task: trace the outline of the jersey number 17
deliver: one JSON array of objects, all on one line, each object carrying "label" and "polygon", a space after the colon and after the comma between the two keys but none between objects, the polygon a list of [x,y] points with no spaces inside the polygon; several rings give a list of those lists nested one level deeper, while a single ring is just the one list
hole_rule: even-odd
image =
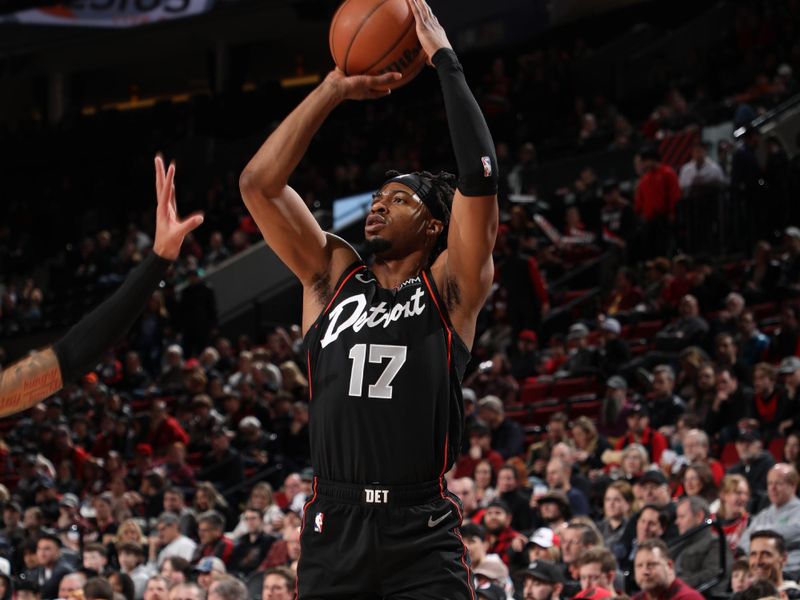
[{"label": "jersey number 17", "polygon": [[350,376],[349,395],[355,397],[362,397],[364,373],[367,356],[370,363],[381,364],[386,358],[390,359],[382,373],[374,384],[368,385],[368,397],[378,399],[391,399],[393,390],[391,384],[406,360],[407,346],[372,344],[356,344],[350,349],[349,357],[353,362]]}]

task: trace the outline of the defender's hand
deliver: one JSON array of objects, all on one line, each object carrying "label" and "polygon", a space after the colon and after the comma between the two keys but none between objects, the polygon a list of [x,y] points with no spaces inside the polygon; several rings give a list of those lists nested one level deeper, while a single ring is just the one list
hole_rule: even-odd
[{"label": "defender's hand", "polygon": [[428,58],[427,62],[432,65],[431,60],[438,49],[447,48],[453,49],[443,28],[425,0],[407,0],[415,18],[416,24],[416,32],[424,51]]},{"label": "defender's hand", "polygon": [[326,78],[326,83],[332,86],[341,100],[356,100],[375,99],[387,96],[392,92],[387,86],[403,78],[400,73],[392,72],[376,76],[368,75],[361,75],[347,76],[338,68],[330,72]]},{"label": "defender's hand", "polygon": [[165,172],[163,158],[157,154],[155,161],[157,203],[155,239],[153,249],[156,254],[165,259],[173,261],[178,258],[181,246],[186,235],[204,222],[202,213],[195,214],[184,220],[179,219],[176,206],[174,180],[175,166],[173,161]]}]

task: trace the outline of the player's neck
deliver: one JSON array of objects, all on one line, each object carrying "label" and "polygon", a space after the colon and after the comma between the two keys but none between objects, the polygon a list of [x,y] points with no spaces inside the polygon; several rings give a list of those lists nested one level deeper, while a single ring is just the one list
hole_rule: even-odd
[{"label": "player's neck", "polygon": [[396,289],[409,279],[418,275],[424,268],[427,261],[427,257],[421,253],[414,253],[410,255],[402,258],[386,258],[376,257],[371,269],[373,273],[382,287],[388,289]]}]

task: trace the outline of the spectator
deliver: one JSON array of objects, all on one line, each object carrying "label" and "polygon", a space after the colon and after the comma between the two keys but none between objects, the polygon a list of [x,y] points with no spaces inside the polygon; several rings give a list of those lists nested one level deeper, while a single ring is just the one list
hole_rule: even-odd
[{"label": "spectator", "polygon": [[705,431],[717,437],[722,444],[735,441],[738,431],[739,422],[743,419],[752,401],[752,394],[749,388],[743,387],[733,368],[729,366],[725,366],[717,368],[715,385],[716,391],[714,399],[705,420]]},{"label": "spectator", "polygon": [[551,457],[552,449],[559,443],[567,442],[569,439],[567,428],[568,418],[565,412],[557,411],[549,417],[544,438],[542,440],[531,445],[528,451],[527,465],[529,472],[537,476],[543,477],[547,463]]},{"label": "spectator", "polygon": [[492,436],[488,425],[482,422],[478,421],[470,428],[468,433],[470,445],[469,450],[466,454],[462,454],[458,459],[456,463],[456,468],[455,477],[473,477],[477,464],[484,460],[488,461],[491,466],[493,472],[498,473],[504,462],[504,458],[496,451],[491,448]]},{"label": "spectator", "polygon": [[679,317],[656,334],[655,345],[657,349],[666,352],[678,352],[690,346],[702,346],[709,329],[708,323],[699,313],[699,306],[695,297],[687,294],[681,298],[679,305]]},{"label": "spectator", "polygon": [[649,241],[646,247],[648,257],[668,255],[672,245],[671,234],[675,220],[676,207],[681,195],[677,176],[672,168],[660,162],[661,159],[657,150],[653,148],[644,148],[638,155],[642,175],[637,185],[634,204],[634,210],[644,223],[643,238]]},{"label": "spectator", "polygon": [[720,485],[725,474],[724,467],[715,459],[709,456],[709,440],[707,434],[703,431],[699,429],[690,429],[683,437],[683,452],[690,464],[702,463],[708,466],[713,476],[713,481],[716,486]]},{"label": "spectator", "polygon": [[489,552],[499,555],[505,564],[509,564],[509,551],[513,540],[519,535],[518,532],[511,528],[511,512],[507,504],[501,500],[494,500],[487,508],[483,518],[483,525],[486,529],[489,543]]},{"label": "spectator", "polygon": [[173,513],[179,517],[179,529],[181,534],[191,538],[196,537],[197,524],[194,510],[186,506],[185,501],[185,495],[182,489],[177,487],[170,487],[165,490],[163,496],[163,511],[167,513]]},{"label": "spectator", "polygon": [[61,549],[62,545],[60,539],[53,533],[43,533],[38,539],[36,546],[36,555],[38,566],[25,572],[26,577],[39,586],[42,598],[47,599],[56,598],[60,582],[63,577],[74,570],[62,557]]},{"label": "spectator", "polygon": [[209,249],[204,258],[204,266],[207,268],[218,264],[227,259],[231,255],[230,251],[225,245],[222,233],[218,231],[213,231],[209,237]]},{"label": "spectator", "polygon": [[294,574],[290,569],[283,567],[278,567],[265,570],[262,589],[262,600],[292,600],[294,592],[296,588],[296,578]]},{"label": "spectator", "polygon": [[667,548],[663,541],[656,539],[642,541],[636,550],[635,567],[635,581],[642,591],[634,595],[633,600],[654,600],[658,598],[669,598],[673,600],[702,600],[702,596],[676,576],[673,562],[669,557]]},{"label": "spectator", "polygon": [[579,558],[581,554],[593,548],[602,547],[602,540],[594,527],[571,520],[561,532],[560,536],[561,540],[562,560],[565,566],[564,594],[573,594],[581,589],[581,585],[578,580],[579,574]]},{"label": "spectator", "polygon": [[486,396],[479,401],[479,417],[488,424],[492,431],[492,447],[505,459],[521,454],[524,447],[524,435],[520,426],[517,422],[506,417],[502,401],[495,396]]},{"label": "spectator", "polygon": [[147,437],[146,441],[152,449],[155,455],[159,457],[164,455],[171,444],[178,442],[185,445],[189,440],[189,436],[177,420],[168,414],[165,402],[159,400],[153,403],[151,411]]},{"label": "spectator", "polygon": [[687,405],[674,393],[675,385],[675,371],[668,365],[657,365],[653,372],[652,394],[650,405],[650,424],[663,434],[668,436],[674,434],[674,425],[678,419],[685,411]]},{"label": "spectator", "polygon": [[743,363],[748,367],[752,367],[757,363],[764,360],[767,356],[768,351],[770,344],[769,338],[758,329],[754,314],[749,310],[743,311],[739,320],[739,336],[738,345],[740,349],[740,356]]},{"label": "spectator", "polygon": [[266,556],[270,547],[276,539],[263,532],[263,516],[261,511],[251,507],[243,511],[244,520],[249,530],[236,541],[230,559],[230,570],[245,575],[249,575],[259,566]]},{"label": "spectator", "polygon": [[93,577],[86,582],[83,589],[83,595],[86,600],[114,600],[114,592],[112,587],[108,580],[102,577]]},{"label": "spectator", "polygon": [[787,409],[785,417],[781,422],[779,426],[779,433],[785,435],[787,431],[794,429],[800,428],[800,416],[797,415],[800,410],[800,358],[793,356],[789,356],[782,360],[778,369],[778,374],[781,376],[787,405]]},{"label": "spectator", "polygon": [[602,237],[605,242],[619,248],[623,251],[628,249],[635,237],[637,225],[636,216],[629,200],[621,196],[618,182],[612,179],[604,182],[602,187],[603,201],[600,218],[602,230]]},{"label": "spectator", "polygon": [[786,598],[795,598],[800,597],[800,586],[790,578],[785,578],[784,572],[787,567],[787,546],[784,536],[772,529],[763,529],[753,533],[750,543],[750,549],[748,554],[750,573],[755,580],[766,580],[773,584]]},{"label": "spectator", "polygon": [[[675,562],[675,573],[688,585],[695,588],[704,583],[717,577],[720,567],[720,559],[717,541],[710,528],[706,528],[693,536],[688,544],[680,552]],[[679,534],[682,535],[700,526],[710,516],[708,504],[704,499],[698,496],[689,496],[678,501],[676,509],[676,522]],[[727,576],[723,575],[720,587],[724,589],[727,585]],[[729,555],[724,564],[729,565],[732,559]]]},{"label": "spectator", "polygon": [[576,323],[570,326],[567,336],[568,352],[567,360],[556,375],[559,376],[568,376],[572,377],[596,375],[599,369],[599,353],[589,345],[589,330],[587,326],[582,323]]},{"label": "spectator", "polygon": [[694,197],[701,196],[709,190],[716,191],[725,183],[725,176],[719,164],[708,157],[708,145],[699,140],[692,145],[692,159],[680,168],[679,185],[685,197]]},{"label": "spectator", "polygon": [[606,390],[597,422],[599,434],[616,438],[627,432],[627,414],[630,410],[630,406],[627,401],[628,384],[624,378],[618,375],[614,375],[606,380]]},{"label": "spectator", "polygon": [[523,587],[523,595],[526,600],[559,600],[564,586],[564,577],[562,572],[556,564],[548,561],[540,560],[531,563],[526,570],[522,573]]},{"label": "spectator", "polygon": [[191,562],[196,563],[201,559],[206,557],[215,556],[221,559],[226,566],[230,561],[233,550],[233,542],[224,535],[225,521],[222,515],[214,510],[210,510],[199,515],[197,519],[198,523],[198,532],[200,544],[198,544]]},{"label": "spectator", "polygon": [[81,591],[87,580],[86,574],[80,571],[77,571],[63,576],[59,584],[57,597],[63,599],[70,599],[77,598],[75,593]]},{"label": "spectator", "polygon": [[650,427],[650,423],[649,410],[646,405],[639,403],[632,407],[627,417],[628,431],[624,436],[618,439],[614,449],[621,450],[630,444],[634,443],[641,444],[647,452],[650,461],[657,464],[660,462],[662,453],[667,447],[667,442],[663,435]]},{"label": "spectator", "polygon": [[487,507],[490,502],[496,497],[496,491],[494,487],[494,472],[492,466],[488,461],[485,460],[480,462],[475,466],[474,477],[476,488],[476,500],[479,506],[483,508]]},{"label": "spectator", "polygon": [[570,480],[571,472],[571,467],[561,459],[552,457],[548,464],[546,472],[546,480],[550,490],[564,493],[569,500],[571,511],[573,515],[585,515],[589,513],[589,505],[588,500],[584,494],[579,490],[571,486]]},{"label": "spectator", "polygon": [[200,586],[195,583],[184,583],[182,584],[177,584],[170,589],[169,596],[169,600],[205,600],[205,592]]},{"label": "spectator", "polygon": [[196,474],[196,479],[211,482],[216,489],[223,493],[237,484],[244,480],[244,466],[241,454],[230,446],[234,433],[225,427],[217,427],[212,432],[211,440],[212,444],[211,451],[205,458],[203,462],[203,469]]},{"label": "spectator", "polygon": [[174,513],[161,513],[156,524],[157,536],[150,536],[149,555],[149,561],[160,568],[166,558],[173,556],[178,556],[190,561],[193,559],[197,545],[193,540],[181,534],[179,528],[179,519]]},{"label": "spectator", "polygon": [[749,552],[750,538],[757,532],[765,529],[780,530],[788,550],[785,569],[794,576],[800,571],[800,500],[796,496],[798,484],[800,478],[794,467],[785,463],[778,463],[771,468],[767,477],[767,494],[769,501],[769,505],[755,515],[740,541],[740,547]]},{"label": "spectator", "polygon": [[614,556],[608,549],[601,546],[593,546],[580,553],[574,563],[578,571],[581,590],[585,594],[581,597],[595,598],[591,591],[599,588],[614,593],[614,583],[617,572],[617,562]]},{"label": "spectator", "polygon": [[508,507],[511,518],[510,525],[513,529],[518,530],[528,529],[532,526],[529,505],[529,495],[520,485],[517,471],[512,465],[505,465],[498,470],[497,476],[496,497],[500,500]]},{"label": "spectator", "polygon": [[624,365],[629,362],[631,356],[629,347],[626,341],[621,338],[622,329],[621,325],[617,319],[611,318],[606,318],[600,322],[599,327],[600,336],[599,341],[600,372],[605,376],[619,372]]},{"label": "spectator", "polygon": [[777,369],[769,363],[761,362],[754,366],[753,377],[754,397],[747,416],[757,420],[760,428],[762,439],[769,441],[779,435],[779,427],[794,416],[790,412],[792,408],[783,390],[777,386]]},{"label": "spectator", "polygon": [[191,563],[183,558],[176,556],[171,556],[164,560],[159,571],[160,575],[166,578],[170,587],[189,581],[192,573]]},{"label": "spectator", "polygon": [[247,588],[242,582],[232,576],[227,576],[215,581],[210,585],[208,596],[208,600],[248,600],[249,596]]},{"label": "spectator", "polygon": [[533,496],[543,525],[553,531],[560,531],[571,517],[571,510],[569,501],[563,492],[555,491],[550,491],[537,498]]},{"label": "spectator", "polygon": [[779,317],[779,324],[771,343],[770,354],[774,360],[792,356],[800,356],[800,321],[798,318],[798,309],[795,305],[787,304],[781,311]]},{"label": "spectator", "polygon": [[216,581],[227,575],[227,570],[222,560],[214,556],[203,557],[193,569],[197,574],[197,583],[207,595],[212,584]]},{"label": "spectator", "polygon": [[106,575],[106,571],[108,564],[108,551],[106,545],[95,543],[85,545],[82,554],[82,563],[83,569],[89,572],[93,572],[98,575],[102,576]]},{"label": "spectator", "polygon": [[148,580],[154,573],[153,568],[145,562],[145,552],[141,545],[129,542],[125,542],[120,545],[117,550],[117,554],[121,573],[128,575],[131,579],[134,585],[134,595],[137,600],[142,600]]},{"label": "spectator", "polygon": [[624,481],[616,481],[609,484],[605,491],[603,503],[603,519],[597,524],[606,547],[612,549],[620,542],[631,515],[634,499],[631,485]]},{"label": "spectator", "polygon": [[751,500],[751,506],[758,506],[761,497],[759,491],[766,490],[768,473],[776,463],[770,452],[764,451],[760,434],[749,426],[739,430],[735,445],[740,461],[728,469],[728,473],[742,475],[746,478],[753,496]]},{"label": "spectator", "polygon": [[740,558],[735,560],[731,567],[731,581],[730,585],[731,591],[735,594],[743,591],[752,585],[753,580],[750,573],[748,558]]},{"label": "spectator", "polygon": [[602,309],[603,313],[609,316],[626,315],[632,311],[643,301],[644,297],[641,289],[636,283],[634,274],[632,270],[626,267],[621,267],[617,272],[615,276],[614,285],[603,305]]},{"label": "spectator", "polygon": [[469,477],[465,477],[452,480],[448,485],[449,490],[461,499],[464,519],[470,519],[477,513],[479,508],[477,500],[476,487],[475,481]]},{"label": "spectator", "polygon": [[750,498],[750,489],[746,479],[741,474],[725,475],[720,490],[720,504],[716,517],[723,529],[727,543],[732,552],[736,551],[741,537],[749,524],[750,516],[748,509]]},{"label": "spectator", "polygon": [[538,343],[538,339],[536,333],[530,329],[522,329],[517,336],[517,343],[510,353],[511,374],[517,379],[521,380],[538,375],[537,366],[539,362]]},{"label": "spectator", "polygon": [[159,575],[153,575],[147,582],[143,598],[143,600],[168,600],[168,583],[165,578]]}]

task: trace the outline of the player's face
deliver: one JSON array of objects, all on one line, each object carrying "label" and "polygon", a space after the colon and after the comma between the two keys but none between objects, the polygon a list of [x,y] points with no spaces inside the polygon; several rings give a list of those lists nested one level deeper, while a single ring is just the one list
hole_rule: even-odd
[{"label": "player's face", "polygon": [[432,218],[427,208],[417,195],[405,185],[394,182],[385,186],[374,195],[372,205],[365,224],[365,238],[381,252],[392,249],[394,253],[414,250],[426,241],[426,235]]}]

